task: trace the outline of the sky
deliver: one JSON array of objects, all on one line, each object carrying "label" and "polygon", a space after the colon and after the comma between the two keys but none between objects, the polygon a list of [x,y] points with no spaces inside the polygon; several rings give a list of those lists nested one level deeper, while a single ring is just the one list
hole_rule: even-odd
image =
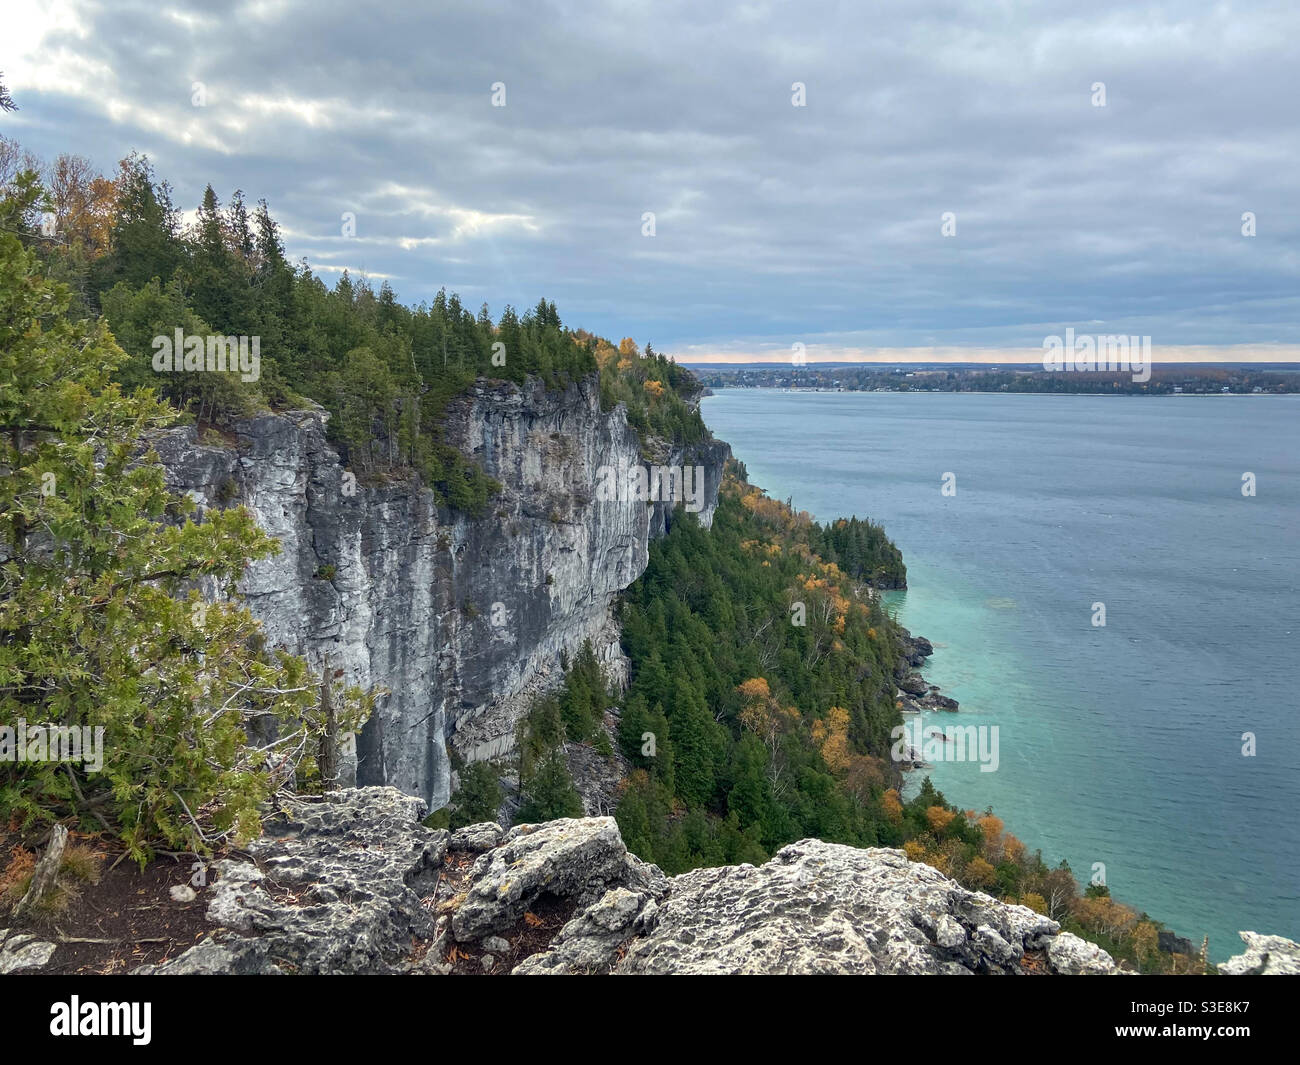
[{"label": "sky", "polygon": [[835,360],[1004,362],[1040,359],[1045,337],[1064,333],[1149,335],[1157,360],[1300,361],[1300,3],[923,0],[878,3],[522,2],[357,3],[353,0],[256,0],[247,3],[24,0],[5,12],[0,72],[21,110],[0,117],[0,132],[47,158],[65,150],[86,156],[107,173],[132,149],[146,153],[191,211],[210,182],[223,203],[235,189],[268,201],[290,252],[331,282],[345,269],[390,283],[403,303],[421,303],[445,286],[472,307],[555,301],[565,324],[617,339],[627,335],[685,361]]}]

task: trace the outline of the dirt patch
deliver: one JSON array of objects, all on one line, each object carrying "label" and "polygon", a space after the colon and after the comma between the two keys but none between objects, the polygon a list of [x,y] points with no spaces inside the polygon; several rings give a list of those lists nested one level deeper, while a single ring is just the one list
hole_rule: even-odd
[{"label": "dirt patch", "polygon": [[[124,973],[139,965],[166,961],[187,949],[215,927],[206,919],[207,893],[200,887],[195,901],[180,904],[170,898],[170,887],[190,883],[192,858],[159,857],[142,870],[127,858],[113,865],[121,854],[121,848],[97,838],[77,835],[76,842],[96,852],[99,859],[99,882],[79,885],[79,892],[62,913],[47,920],[10,922],[7,905],[0,914],[0,925],[29,933],[58,946],[49,964],[36,972],[43,974],[97,974]],[[24,849],[16,834],[0,834],[0,881],[11,867],[24,863]]]}]

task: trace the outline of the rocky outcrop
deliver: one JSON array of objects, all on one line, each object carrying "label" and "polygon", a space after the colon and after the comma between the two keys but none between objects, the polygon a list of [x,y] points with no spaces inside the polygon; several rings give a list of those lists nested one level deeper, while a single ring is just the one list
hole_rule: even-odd
[{"label": "rocky outcrop", "polygon": [[925,659],[933,654],[933,645],[926,637],[914,636],[906,629],[900,626],[898,632],[898,639],[901,658],[899,665],[900,676],[905,671],[906,667],[919,668],[924,664]]},{"label": "rocky outcrop", "polygon": [[663,891],[666,880],[656,866],[647,865],[628,853],[612,817],[557,820],[539,825],[523,824],[510,830],[499,847],[479,857],[470,873],[468,890],[451,919],[451,932],[458,941],[473,941],[513,927],[539,898],[572,899],[579,907],[595,903],[610,889],[631,887],[643,892]]},{"label": "rocky outcrop", "polygon": [[[929,866],[910,862],[900,850],[854,848],[806,839],[786,847],[761,868],[748,865],[695,870],[669,880],[663,900],[612,892],[569,922],[544,957],[531,958],[515,970],[520,973],[590,971],[599,959],[591,943],[597,932],[622,953],[608,953],[606,971],[629,974],[986,974],[1026,972],[1036,966],[1053,973],[1113,973],[1118,968],[1105,952],[1059,929],[1059,925],[1034,911],[967,890]],[[611,927],[619,915],[627,918],[621,929]]]},{"label": "rocky outcrop", "polygon": [[1250,931],[1242,931],[1238,933],[1248,948],[1243,954],[1235,956],[1217,967],[1220,974],[1227,975],[1300,975],[1300,944],[1280,936],[1263,935]]},{"label": "rocky outcrop", "polygon": [[254,861],[223,860],[214,864],[215,882],[208,890],[207,918],[224,928],[171,962],[136,970],[141,973],[178,974],[227,973],[389,973],[406,970],[402,962],[413,939],[431,939],[434,929],[433,917],[420,900],[433,893],[447,849],[448,832],[426,829],[418,822],[427,810],[423,801],[389,788],[363,788],[334,792],[318,798],[284,798],[264,821],[265,835],[248,848]]},{"label": "rocky outcrop", "polygon": [[[766,864],[699,869],[671,878],[628,852],[611,817],[568,819],[504,830],[494,824],[478,824],[451,834],[420,825],[424,803],[390,788],[371,787],[311,798],[283,799],[267,819],[267,836],[251,848],[252,860],[216,863],[216,882],[204,889],[208,919],[221,928],[175,959],[136,970],[140,974],[513,972],[520,975],[599,973],[710,974],[770,973],[1111,975],[1122,971],[1105,951],[1067,932],[1041,914],[964,888],[932,867],[910,861],[898,849],[861,849],[809,839],[788,845]],[[1282,938],[1243,933],[1249,952],[1219,967],[1223,973],[1295,973],[1300,946]],[[24,935],[12,952],[33,968],[41,964]]]},{"label": "rocky outcrop", "polygon": [[622,407],[602,412],[595,377],[559,390],[482,381],[450,405],[444,429],[447,440],[477,461],[503,488],[481,518],[437,507],[432,494],[409,470],[356,481],[326,438],[326,414],[320,409],[251,417],[237,422],[227,443],[200,442],[193,427],[176,428],[154,439],[172,488],[190,493],[205,508],[242,502],[281,544],[279,555],[252,565],[240,587],[271,642],[342,671],[349,684],[388,690],[357,741],[356,778],[362,784],[390,784],[441,808],[453,788],[448,743],[469,761],[504,755],[513,745],[515,721],[534,695],[559,681],[561,658],[590,641],[613,679],[627,671],[610,611],[614,596],[645,570],[649,542],[674,520],[670,503],[597,499],[597,470],[649,463],[703,467],[701,522],[710,524],[729,447],[711,440],[684,450],[659,443],[646,454]]}]

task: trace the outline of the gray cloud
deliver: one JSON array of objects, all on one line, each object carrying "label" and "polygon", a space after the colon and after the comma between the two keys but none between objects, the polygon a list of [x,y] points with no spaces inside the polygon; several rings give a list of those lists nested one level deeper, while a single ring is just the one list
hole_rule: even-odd
[{"label": "gray cloud", "polygon": [[[1292,113],[1300,84],[1291,42],[1300,38],[1300,9],[1289,3],[1090,3],[890,2],[872,5],[624,3],[603,10],[571,2],[410,4],[410,11],[340,2],[90,4],[48,10],[5,73],[22,107],[5,130],[42,154],[78,150],[106,168],[133,147],[149,153],[189,208],[210,180],[224,200],[235,187],[268,200],[287,230],[289,250],[323,269],[354,268],[389,277],[403,300],[420,301],[445,284],[474,304],[556,300],[567,322],[688,355],[714,351],[787,351],[794,340],[828,348],[929,345],[1031,347],[1067,326],[1153,335],[1156,345],[1300,344],[1299,137]],[[340,236],[342,212],[357,213],[357,239]],[[1258,237],[1241,236],[1241,212],[1256,212]],[[492,83],[506,83],[507,107],[491,107]],[[656,237],[641,236],[642,212],[656,212]],[[794,81],[806,83],[807,107],[790,105]],[[957,236],[941,237],[941,215],[955,212]],[[191,106],[192,82],[205,83],[207,106]],[[1107,106],[1092,106],[1092,83],[1105,82]]]}]

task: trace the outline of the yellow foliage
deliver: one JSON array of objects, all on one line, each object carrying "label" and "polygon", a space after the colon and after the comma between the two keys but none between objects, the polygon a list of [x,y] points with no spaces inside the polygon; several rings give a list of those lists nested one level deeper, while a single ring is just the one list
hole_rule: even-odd
[{"label": "yellow foliage", "polygon": [[852,753],[849,747],[847,736],[841,733],[832,733],[821,746],[821,755],[829,770],[833,773],[838,774],[846,771],[849,767]]},{"label": "yellow foliage", "polygon": [[903,808],[899,794],[896,789],[891,788],[885,791],[881,799],[882,810],[888,820],[895,824],[901,823],[903,815]]},{"label": "yellow foliage", "polygon": [[968,884],[978,889],[982,889],[992,886],[996,880],[996,870],[991,864],[981,857],[975,856],[967,865],[965,872],[965,878]]},{"label": "yellow foliage", "polygon": [[1048,911],[1046,901],[1042,895],[1037,893],[1028,893],[1019,900],[1019,904],[1027,907],[1040,914],[1047,915]]},{"label": "yellow foliage", "polygon": [[926,857],[926,852],[924,846],[915,840],[909,840],[904,843],[903,848],[909,860],[915,862],[924,862]]},{"label": "yellow foliage", "polygon": [[1133,943],[1134,951],[1139,961],[1145,961],[1158,951],[1158,931],[1153,923],[1144,921],[1139,923],[1133,931]]},{"label": "yellow foliage", "polygon": [[1008,833],[1004,838],[1002,850],[1004,857],[1018,865],[1022,863],[1026,850],[1024,843],[1014,836]]},{"label": "yellow foliage", "polygon": [[939,806],[931,806],[926,809],[926,819],[935,833],[941,832],[955,819],[956,814]]}]

